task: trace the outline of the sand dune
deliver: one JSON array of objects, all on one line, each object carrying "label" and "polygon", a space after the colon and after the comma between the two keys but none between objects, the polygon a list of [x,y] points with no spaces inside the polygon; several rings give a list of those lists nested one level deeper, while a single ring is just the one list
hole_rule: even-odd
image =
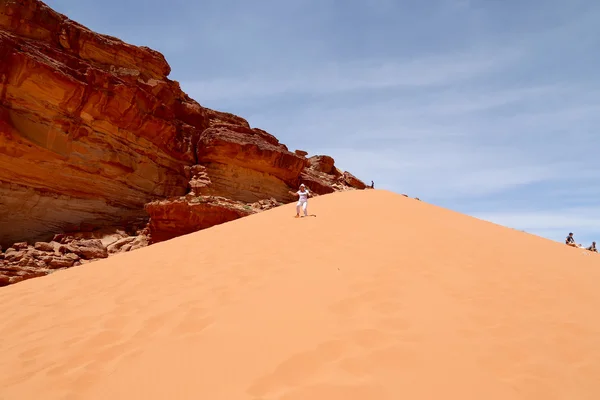
[{"label": "sand dune", "polygon": [[383,191],[371,190],[331,194],[310,200],[310,209],[318,216],[294,220],[294,204],[288,205],[133,252],[0,289],[2,316],[0,327],[0,400],[45,399],[211,399],[292,400],[413,399],[544,399],[600,399],[600,256]]}]

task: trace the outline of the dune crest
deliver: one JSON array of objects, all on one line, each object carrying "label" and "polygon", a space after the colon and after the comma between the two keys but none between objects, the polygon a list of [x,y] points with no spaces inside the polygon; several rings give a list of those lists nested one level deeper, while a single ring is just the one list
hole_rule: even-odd
[{"label": "dune crest", "polygon": [[128,253],[3,288],[0,297],[4,310],[0,332],[0,387],[2,400],[51,399],[280,399],[284,400],[421,399],[600,399],[600,290],[600,256],[384,191],[370,190],[335,193],[310,200],[310,210],[316,217],[296,219],[293,203]]}]

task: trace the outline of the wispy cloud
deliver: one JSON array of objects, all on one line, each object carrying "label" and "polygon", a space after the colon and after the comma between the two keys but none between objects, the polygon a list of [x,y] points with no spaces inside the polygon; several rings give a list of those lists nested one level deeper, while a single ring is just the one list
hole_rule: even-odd
[{"label": "wispy cloud", "polygon": [[393,150],[382,151],[378,150],[365,151],[342,148],[328,148],[324,153],[333,154],[338,164],[343,168],[351,168],[353,172],[367,180],[374,179],[380,187],[392,190],[399,190],[409,194],[443,204],[464,198],[474,199],[492,195],[525,185],[547,182],[554,182],[570,178],[571,162],[560,162],[541,164],[521,153],[508,148],[481,147],[465,145],[439,144],[429,146],[420,144],[410,144],[401,151]]},{"label": "wispy cloud", "polygon": [[317,61],[299,66],[287,66],[281,69],[262,71],[256,71],[248,76],[189,81],[181,82],[183,89],[207,102],[226,100],[237,101],[270,96],[302,94],[320,95],[365,90],[442,86],[476,78],[487,73],[500,70],[505,66],[517,61],[521,53],[518,49],[510,49],[438,56],[429,56],[416,59],[399,60],[395,59],[375,59],[344,62]]}]

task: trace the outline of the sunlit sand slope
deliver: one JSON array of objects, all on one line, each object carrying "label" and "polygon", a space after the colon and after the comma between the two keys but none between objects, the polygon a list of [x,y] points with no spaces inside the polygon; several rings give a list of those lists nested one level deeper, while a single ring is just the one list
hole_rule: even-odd
[{"label": "sunlit sand slope", "polygon": [[0,400],[53,399],[115,400],[119,399],[270,400],[482,399],[600,400],[600,256],[383,191],[368,190],[330,194],[310,200],[309,211],[318,216],[295,219],[294,203],[139,250],[0,289]]}]

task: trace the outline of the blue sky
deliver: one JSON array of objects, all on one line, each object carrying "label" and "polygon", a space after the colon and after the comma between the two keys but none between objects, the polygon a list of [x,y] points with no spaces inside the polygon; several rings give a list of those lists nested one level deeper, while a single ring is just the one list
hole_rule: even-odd
[{"label": "blue sky", "polygon": [[170,78],[179,81],[183,89],[202,105],[244,116],[252,126],[268,130],[291,148],[332,155],[338,166],[381,188],[407,194],[434,204],[559,241],[571,230],[579,243],[600,240],[600,129],[600,2],[593,0],[364,0],[195,0],[171,0],[168,7],[163,0],[46,0],[51,7],[98,32],[110,34],[133,44],[149,46],[163,53],[172,67]]}]

